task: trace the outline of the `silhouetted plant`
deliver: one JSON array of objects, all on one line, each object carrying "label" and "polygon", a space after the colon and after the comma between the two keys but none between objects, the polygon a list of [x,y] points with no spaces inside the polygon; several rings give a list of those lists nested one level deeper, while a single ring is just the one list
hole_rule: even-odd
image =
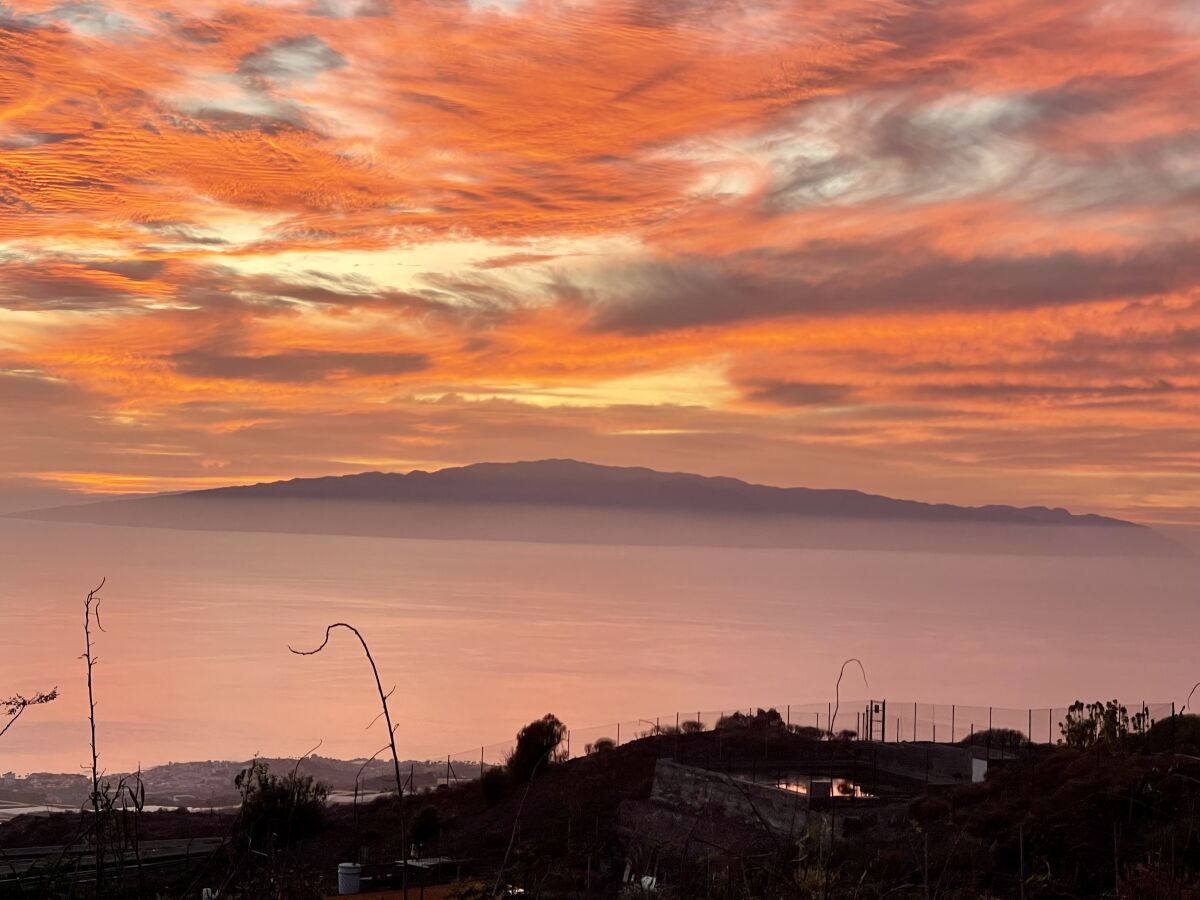
[{"label": "silhouetted plant", "polygon": [[522,814],[534,778],[543,766],[551,764],[559,757],[558,748],[566,734],[566,726],[555,716],[549,713],[539,719],[526,725],[518,732],[516,746],[508,758],[506,767],[510,774],[525,785],[513,822],[504,856],[497,873],[491,896],[497,896],[504,873],[512,853]]},{"label": "silhouetted plant", "polygon": [[328,793],[327,788],[312,777],[293,771],[283,776],[272,775],[266,762],[255,760],[235,778],[235,785],[243,797],[241,813],[242,828],[256,846],[285,846],[292,841],[307,838],[319,833],[324,824],[324,812]]},{"label": "silhouetted plant", "polygon": [[528,782],[540,765],[558,762],[558,748],[565,738],[567,727],[553,714],[546,715],[526,725],[518,732],[516,745],[506,761],[507,768],[518,782]]},{"label": "silhouetted plant", "polygon": [[744,714],[739,711],[720,718],[716,726],[718,730],[738,728],[752,728],[756,729],[777,728],[786,728],[783,716],[774,708],[764,710],[760,707],[753,715]]},{"label": "silhouetted plant", "polygon": [[0,700],[0,716],[7,718],[7,723],[0,730],[0,737],[5,734],[28,707],[42,705],[54,701],[58,697],[57,687],[48,692],[39,692],[30,697],[18,694]]},{"label": "silhouetted plant", "polygon": [[1154,722],[1149,728],[1142,743],[1144,749],[1149,752],[1158,752],[1171,751],[1193,755],[1200,755],[1200,715],[1192,714],[1185,715],[1181,714]]},{"label": "silhouetted plant", "polygon": [[613,750],[616,746],[615,741],[609,737],[601,737],[595,741],[585,745],[585,754],[589,755]]},{"label": "silhouetted plant", "polygon": [[787,729],[790,733],[809,740],[818,741],[824,738],[826,734],[825,730],[809,725],[802,725],[798,723],[792,723]]},{"label": "silhouetted plant", "polygon": [[297,650],[289,645],[289,651],[297,655],[314,655],[322,651],[328,643],[333,629],[344,628],[353,633],[360,643],[372,669],[382,709],[381,715],[385,720],[388,731],[389,744],[392,752],[397,794],[398,798],[402,797],[403,787],[395,738],[396,726],[393,725],[388,704],[388,699],[391,692],[384,693],[379,672],[366,640],[358,629],[348,623],[338,622],[327,626],[322,644],[312,650],[306,651]]},{"label": "silhouetted plant", "polygon": [[992,728],[973,732],[957,742],[961,746],[978,746],[989,745],[997,747],[1021,747],[1029,745],[1029,741],[1025,734],[1017,729],[1001,728]]},{"label": "silhouetted plant", "polygon": [[100,631],[104,631],[99,614],[100,599],[98,595],[107,580],[103,577],[100,584],[89,592],[84,600],[85,616],[84,621],[85,651],[81,658],[85,660],[88,701],[88,718],[90,729],[91,773],[92,786],[90,800],[93,810],[93,827],[95,831],[95,884],[97,894],[101,893],[103,886],[103,863],[104,859],[101,811],[105,803],[107,788],[101,789],[96,736],[96,726],[93,672],[97,661],[93,651],[92,628],[93,621]]},{"label": "silhouetted plant", "polygon": [[[402,859],[408,860],[408,845],[403,798],[403,785],[395,736],[397,726],[393,724],[388,703],[391,692],[384,692],[378,668],[365,638],[357,628],[347,623],[337,622],[327,626],[324,638],[320,645],[309,651],[297,650],[289,645],[290,652],[304,656],[317,654],[327,646],[334,628],[343,628],[353,633],[360,643],[372,670],[381,706],[380,715],[384,718],[388,733],[388,740],[392,755],[396,788],[396,799],[400,817],[400,838]],[[403,870],[404,888],[407,889],[408,869],[407,864]]]},{"label": "silhouetted plant", "polygon": [[683,734],[692,734],[704,732],[706,729],[702,721],[697,720],[686,720],[681,723],[680,730]]},{"label": "silhouetted plant", "polygon": [[835,685],[835,701],[833,710],[831,720],[828,724],[828,729],[831,734],[834,731],[840,706],[840,686],[844,676],[845,668],[851,663],[857,664],[863,677],[865,685],[869,686],[864,666],[860,659],[856,658],[847,658],[842,664],[839,671],[839,675]]},{"label": "silhouetted plant", "polygon": [[1086,705],[1081,701],[1076,701],[1068,709],[1066,718],[1060,724],[1061,742],[1075,749],[1120,749],[1128,737],[1130,721],[1127,709],[1116,700],[1111,700],[1106,703],[1097,701]]}]

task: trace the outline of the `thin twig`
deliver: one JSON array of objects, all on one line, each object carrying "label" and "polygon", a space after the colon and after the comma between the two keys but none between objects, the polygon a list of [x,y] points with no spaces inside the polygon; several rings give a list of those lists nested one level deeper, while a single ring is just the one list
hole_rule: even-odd
[{"label": "thin twig", "polygon": [[835,725],[839,707],[840,707],[840,686],[846,666],[852,662],[857,663],[863,676],[865,685],[869,688],[869,685],[863,664],[858,658],[850,658],[843,661],[835,687],[835,704],[833,716],[828,724],[828,730],[831,735],[835,734]]},{"label": "thin twig", "polygon": [[38,692],[32,697],[28,697],[18,694],[8,699],[0,700],[0,708],[6,710],[5,714],[11,719],[0,731],[0,737],[5,734],[28,707],[48,703],[56,699],[58,695],[57,686],[48,692]]},{"label": "thin twig", "polygon": [[1185,713],[1191,702],[1192,697],[1198,688],[1200,688],[1200,682],[1197,682],[1192,688],[1179,714]]}]

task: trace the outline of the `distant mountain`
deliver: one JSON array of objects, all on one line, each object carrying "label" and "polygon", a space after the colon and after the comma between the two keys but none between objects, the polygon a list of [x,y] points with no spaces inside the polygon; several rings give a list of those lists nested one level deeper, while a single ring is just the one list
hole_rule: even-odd
[{"label": "distant mountain", "polygon": [[1042,507],[985,506],[967,507],[895,499],[856,491],[771,487],[728,478],[550,459],[530,462],[476,464],[433,472],[381,473],[302,479],[112,501],[22,513],[25,518],[147,527],[439,539],[504,540],[567,543],[888,549],[955,552],[1177,555],[1182,549],[1151,529],[1124,520]]},{"label": "distant mountain", "polygon": [[733,478],[662,472],[647,468],[604,466],[564,458],[525,462],[477,464],[428,472],[418,470],[405,474],[377,472],[226,487],[180,494],[175,497],[246,499],[287,499],[421,503],[521,504],[702,513],[904,519],[935,521],[1138,527],[1132,522],[1095,515],[1075,515],[1062,508],[995,506],[967,507],[894,499],[853,490],[783,488],[749,483]]}]

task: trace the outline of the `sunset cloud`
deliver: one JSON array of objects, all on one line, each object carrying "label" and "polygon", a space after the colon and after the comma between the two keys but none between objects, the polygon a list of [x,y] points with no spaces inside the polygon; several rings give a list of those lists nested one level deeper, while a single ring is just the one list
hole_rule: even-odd
[{"label": "sunset cloud", "polygon": [[1200,485],[1200,116],[1200,23],[1183,2],[841,0],[815,8],[789,2],[622,0],[475,2],[86,0],[8,0],[0,9],[0,480],[120,490],[558,455],[963,502],[1045,502],[1104,512],[1197,509]]}]

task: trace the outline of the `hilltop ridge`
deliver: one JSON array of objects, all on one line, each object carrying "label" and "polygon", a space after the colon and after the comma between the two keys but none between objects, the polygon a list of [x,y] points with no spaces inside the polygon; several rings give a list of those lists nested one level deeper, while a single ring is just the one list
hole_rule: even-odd
[{"label": "hilltop ridge", "polygon": [[1076,515],[1065,509],[1041,506],[1021,507],[997,504],[973,507],[890,498],[856,490],[766,486],[730,477],[659,471],[645,467],[608,466],[568,459],[550,459],[504,463],[486,462],[428,472],[419,470],[403,473],[373,471],[350,475],[295,479],[190,492],[181,497],[348,500],[415,502],[525,503],[683,511],[921,519],[943,521],[983,521],[1012,523],[1141,527],[1127,521],[1093,514]]},{"label": "hilltop ridge", "polygon": [[1125,520],[1043,506],[1020,507],[998,504],[972,507],[898,499],[851,490],[767,486],[732,478],[593,464],[569,459],[476,464],[434,471],[378,472],[290,480],[115,500],[22,513],[25,518],[99,524],[201,530],[294,533],[426,539],[770,548],[880,549],[903,551],[1087,555],[1104,554],[1180,555],[1187,552],[1157,531]]}]

